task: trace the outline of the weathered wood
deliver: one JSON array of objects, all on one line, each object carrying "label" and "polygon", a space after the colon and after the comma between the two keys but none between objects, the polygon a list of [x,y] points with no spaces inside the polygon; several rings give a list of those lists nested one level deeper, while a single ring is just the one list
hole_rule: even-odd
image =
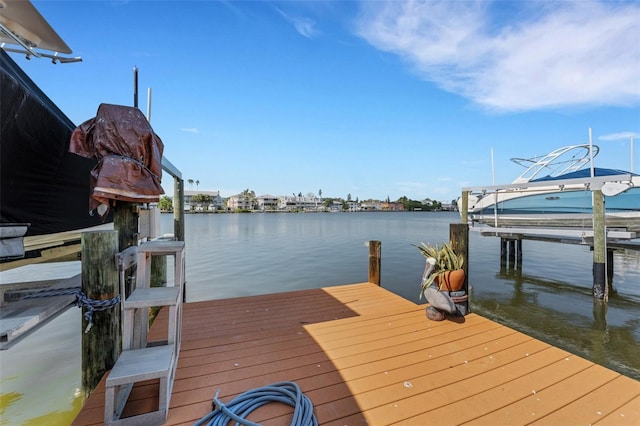
[{"label": "weathered wood", "polygon": [[[174,176],[174,197],[173,201],[174,215],[174,238],[178,241],[185,241],[184,206],[184,183],[183,179]],[[183,280],[183,302],[186,302],[186,280]]]},{"label": "weathered wood", "polygon": [[0,350],[8,349],[21,340],[75,303],[76,295],[72,293],[62,295],[39,298],[20,299],[25,296],[36,293],[40,291],[76,288],[80,291],[81,283],[81,278],[79,273],[71,277],[52,280],[3,285],[0,287],[9,287],[5,292],[2,300],[16,300],[2,305],[0,312]]},{"label": "weathered wood", "polygon": [[165,256],[154,256],[151,260],[151,266],[150,283],[151,287],[165,287],[167,284],[167,260]]},{"label": "weathered wood", "polygon": [[511,238],[508,242],[509,252],[509,262],[511,266],[515,266],[516,254],[516,241],[512,239]]},{"label": "weathered wood", "polygon": [[607,301],[608,295],[608,289],[606,283],[606,240],[605,217],[605,204],[604,197],[601,190],[593,190],[593,223],[594,239],[593,262],[593,296],[597,299]]},{"label": "weathered wood", "polygon": [[460,212],[461,216],[461,223],[468,224],[468,199],[470,192],[468,191],[462,191],[461,204],[462,205],[457,207]]},{"label": "weathered wood", "polygon": [[[452,223],[450,226],[450,238],[451,246],[455,253],[462,254],[464,258],[463,268],[465,275],[463,289],[469,297],[469,271],[468,267],[469,263],[469,247],[468,249],[469,231],[468,224],[464,223]],[[467,312],[470,312],[469,307],[469,300],[467,300],[466,305]]]},{"label": "weathered wood", "polygon": [[118,240],[119,250],[121,251],[131,246],[134,246],[138,244],[139,231],[138,216],[138,204],[129,202],[119,202],[114,209],[113,220],[114,218],[114,230],[118,230]]},{"label": "weathered wood", "polygon": [[374,284],[381,285],[381,241],[368,241],[369,251],[369,258],[368,281]]},{"label": "weathered wood", "polygon": [[184,183],[183,179],[178,178],[174,178],[174,196],[173,200],[174,218],[174,236],[176,240],[180,241],[184,241],[184,235],[185,237],[184,228]]},{"label": "weathered wood", "polygon": [[614,250],[610,248],[607,248],[607,263],[606,261],[607,269],[607,279],[608,287],[609,291],[611,291],[613,287],[614,267]]},{"label": "weathered wood", "polygon": [[[120,323],[120,308],[118,304],[113,308],[99,312],[93,312],[93,325],[88,332],[84,332],[89,324],[84,317],[87,308],[83,306],[82,335],[82,392],[87,397],[99,382],[105,372],[113,367],[120,353],[121,334]],[[82,291],[89,299],[100,300],[106,300],[114,298],[120,293],[118,271],[115,260],[115,256],[118,252],[118,231],[97,231],[81,233],[82,247]]]}]

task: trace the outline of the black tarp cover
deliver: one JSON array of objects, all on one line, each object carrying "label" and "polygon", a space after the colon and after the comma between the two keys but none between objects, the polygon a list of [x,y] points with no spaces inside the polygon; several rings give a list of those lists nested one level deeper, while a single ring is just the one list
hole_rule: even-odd
[{"label": "black tarp cover", "polygon": [[95,117],[84,122],[72,132],[69,151],[85,157],[98,159],[98,163],[91,172],[91,186],[92,192],[89,204],[89,210],[97,209],[101,215],[118,200],[132,202],[156,202],[164,192],[161,186],[163,144],[160,138],[155,134],[146,118],[138,108],[118,105],[101,104]]},{"label": "black tarp cover", "polygon": [[87,159],[68,152],[70,137],[75,126],[63,112],[54,104],[4,51],[0,48],[0,223],[30,223],[27,235],[40,235],[85,228],[111,221],[110,217],[101,218],[96,215],[91,216],[87,210],[87,200],[89,196],[90,172],[96,163],[96,159]]}]

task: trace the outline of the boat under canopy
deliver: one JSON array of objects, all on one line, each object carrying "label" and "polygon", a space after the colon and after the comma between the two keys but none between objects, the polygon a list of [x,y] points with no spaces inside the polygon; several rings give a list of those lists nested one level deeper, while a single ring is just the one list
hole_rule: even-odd
[{"label": "boat under canopy", "polygon": [[[592,189],[601,189],[605,197],[605,223],[608,228],[614,228],[640,234],[640,176],[624,170],[600,168],[586,168],[593,156],[589,154],[590,145],[576,145],[561,148],[539,159],[513,159],[520,164],[530,164],[527,170],[510,184],[484,187],[466,188],[468,192],[468,214],[472,221],[496,227],[557,227],[590,229],[593,225],[593,208]],[[543,171],[562,170],[539,178]],[[584,155],[573,155],[582,149]],[[594,146],[594,152],[598,153],[598,148]]]},{"label": "boat under canopy", "polygon": [[27,236],[49,234],[92,227],[111,221],[112,217],[102,218],[90,215],[87,207],[90,194],[90,171],[96,164],[96,159],[84,158],[69,152],[70,137],[76,126],[71,121],[1,48],[0,51],[0,116],[2,118],[0,132],[0,223],[4,225],[15,223],[28,223]]}]

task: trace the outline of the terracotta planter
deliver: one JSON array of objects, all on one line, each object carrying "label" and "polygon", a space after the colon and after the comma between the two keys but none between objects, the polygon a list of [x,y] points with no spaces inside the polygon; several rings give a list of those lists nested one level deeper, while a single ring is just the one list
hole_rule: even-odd
[{"label": "terracotta planter", "polygon": [[444,272],[442,275],[437,277],[435,281],[436,281],[440,289],[444,291],[458,291],[462,289],[464,285],[465,275],[463,268],[457,270]]}]

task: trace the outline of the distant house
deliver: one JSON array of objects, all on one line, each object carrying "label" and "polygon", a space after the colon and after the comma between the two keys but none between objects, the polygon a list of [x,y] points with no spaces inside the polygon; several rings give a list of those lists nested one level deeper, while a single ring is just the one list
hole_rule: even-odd
[{"label": "distant house", "polygon": [[256,197],[256,209],[264,211],[270,211],[277,210],[280,198],[279,196],[275,196],[266,194]]},{"label": "distant house", "polygon": [[441,204],[441,210],[444,211],[457,211],[457,205],[453,203],[449,203],[443,202]]},{"label": "distant house", "polygon": [[404,210],[404,207],[402,203],[394,202],[384,202],[382,203],[381,204],[381,209],[387,211],[400,211]]},{"label": "distant house", "polygon": [[278,203],[278,209],[285,211],[291,211],[298,210],[313,211],[322,210],[322,206],[321,199],[316,197],[298,196],[280,196]]},{"label": "distant house", "polygon": [[[219,191],[200,191],[184,190],[184,197],[185,211],[214,211],[219,209],[223,207],[223,200],[221,196]],[[211,202],[206,206],[199,203],[194,202],[193,199],[198,194],[207,195],[211,198]]]},{"label": "distant house", "polygon": [[382,210],[382,203],[383,202],[370,200],[371,201],[364,201],[360,203],[360,209],[366,211],[377,211]]},{"label": "distant house", "polygon": [[226,201],[226,205],[227,209],[232,210],[253,210],[255,206],[256,202],[256,198],[249,196],[251,195],[236,194],[228,197]]}]

